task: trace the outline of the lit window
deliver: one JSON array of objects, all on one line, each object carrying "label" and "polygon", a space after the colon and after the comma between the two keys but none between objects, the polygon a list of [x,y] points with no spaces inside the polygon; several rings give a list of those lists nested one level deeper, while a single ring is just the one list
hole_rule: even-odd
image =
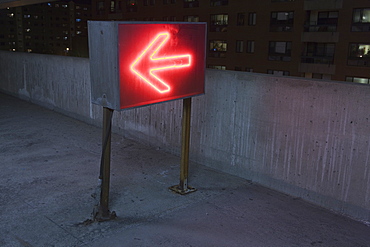
[{"label": "lit window", "polygon": [[81,19],[77,18],[79,19],[76,19],[76,22],[81,22]]},{"label": "lit window", "polygon": [[115,12],[115,0],[112,0],[110,3],[110,12]]},{"label": "lit window", "polygon": [[346,81],[351,82],[359,83],[364,84],[370,84],[370,78],[358,77],[346,77]]},{"label": "lit window", "polygon": [[67,4],[63,4],[62,6],[63,8],[67,8],[69,6]]},{"label": "lit window", "polygon": [[350,47],[350,57],[365,58],[370,58],[370,44],[351,44]]},{"label": "lit window", "polygon": [[350,44],[349,52],[348,65],[355,66],[365,66],[369,67],[370,65],[370,43],[366,44],[359,44],[357,43],[353,44],[354,43]]},{"label": "lit window", "polygon": [[353,12],[353,16],[352,31],[367,32],[369,32],[370,30],[370,8],[365,8],[363,9],[354,9]]},{"label": "lit window", "polygon": [[210,42],[210,51],[217,52],[226,52],[227,50],[227,43],[226,41],[212,40]]},{"label": "lit window", "polygon": [[218,40],[211,40],[209,50],[210,50],[209,55],[211,57],[225,57],[225,54],[227,50],[227,43],[226,41]]},{"label": "lit window", "polygon": [[214,14],[216,15],[211,15],[211,20],[210,31],[217,32],[223,32],[227,31],[228,21],[228,15],[226,14]]},{"label": "lit window", "polygon": [[353,23],[369,23],[370,21],[370,8],[366,8],[368,9],[354,9],[353,14]]}]

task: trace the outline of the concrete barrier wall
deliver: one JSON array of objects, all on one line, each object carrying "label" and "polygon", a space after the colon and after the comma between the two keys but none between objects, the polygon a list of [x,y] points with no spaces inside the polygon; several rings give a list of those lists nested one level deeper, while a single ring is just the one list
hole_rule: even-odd
[{"label": "concrete barrier wall", "polygon": [[[370,221],[370,86],[340,82],[316,80],[288,77],[279,77],[245,72],[206,70],[206,95],[193,98],[191,140],[191,160],[253,181],[263,185],[303,199],[361,220]],[[90,104],[89,59],[20,53],[0,52],[0,90],[35,102],[88,122],[100,125],[102,112],[101,107]],[[162,149],[179,153],[180,146],[181,114],[182,100],[114,113],[114,131]]]}]

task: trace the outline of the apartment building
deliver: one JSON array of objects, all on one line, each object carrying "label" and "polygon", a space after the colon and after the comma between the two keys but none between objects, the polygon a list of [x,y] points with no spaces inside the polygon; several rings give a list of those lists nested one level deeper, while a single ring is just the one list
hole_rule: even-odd
[{"label": "apartment building", "polygon": [[87,20],[91,18],[91,1],[85,0],[75,0],[73,1],[54,1],[47,3],[37,4],[11,8],[0,9],[0,49],[3,50],[29,52],[49,54],[82,56],[88,57],[87,36]]},{"label": "apartment building", "polygon": [[96,20],[151,21],[199,21],[208,23],[208,43],[207,68],[236,70],[292,76],[346,81],[370,84],[370,0],[364,0],[219,0],[92,0],[92,17]]}]

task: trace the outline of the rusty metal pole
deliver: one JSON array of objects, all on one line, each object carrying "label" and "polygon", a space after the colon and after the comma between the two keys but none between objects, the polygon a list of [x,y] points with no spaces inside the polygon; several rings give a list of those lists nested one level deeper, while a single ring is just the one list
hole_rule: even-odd
[{"label": "rusty metal pole", "polygon": [[95,220],[99,221],[103,221],[112,219],[116,217],[115,212],[110,213],[109,208],[109,198],[110,176],[110,167],[111,145],[111,134],[113,110],[105,107],[103,107],[103,124],[102,147],[102,153],[100,170],[100,174],[99,178],[101,182],[101,186],[100,201],[97,214],[95,216]]},{"label": "rusty metal pole", "polygon": [[181,157],[180,170],[180,181],[179,185],[171,186],[169,189],[173,191],[182,195],[190,193],[196,191],[196,189],[192,187],[188,186],[188,179],[189,157],[190,137],[191,103],[191,97],[189,98],[183,99],[183,103],[182,124]]}]

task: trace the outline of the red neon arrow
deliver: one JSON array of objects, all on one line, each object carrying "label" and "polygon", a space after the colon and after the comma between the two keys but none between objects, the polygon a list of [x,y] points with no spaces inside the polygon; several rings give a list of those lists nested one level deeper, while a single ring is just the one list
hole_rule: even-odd
[{"label": "red neon arrow", "polygon": [[160,78],[153,73],[164,70],[177,69],[185,67],[189,67],[191,64],[191,55],[187,54],[183,55],[178,55],[166,57],[156,57],[156,54],[169,39],[170,35],[169,33],[159,33],[154,39],[141,53],[134,61],[131,65],[130,68],[132,72],[142,79],[153,88],[160,93],[165,93],[170,91],[170,86]]}]

